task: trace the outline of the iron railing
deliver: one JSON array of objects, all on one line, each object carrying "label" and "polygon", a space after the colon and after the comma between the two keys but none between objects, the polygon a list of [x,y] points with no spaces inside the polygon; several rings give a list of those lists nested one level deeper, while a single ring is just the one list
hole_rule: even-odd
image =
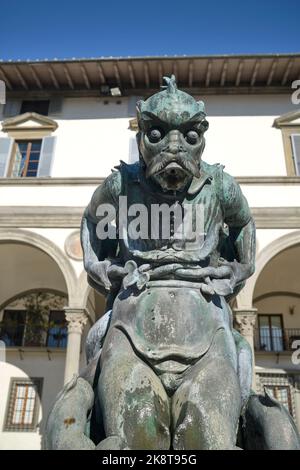
[{"label": "iron railing", "polygon": [[266,328],[255,329],[254,340],[254,346],[257,351],[272,351],[276,352],[285,351],[291,351],[299,347],[299,343],[297,344],[293,343],[296,341],[300,341],[300,328],[285,329],[277,328],[272,329]]},{"label": "iron railing", "polygon": [[25,324],[18,323],[15,327],[8,326],[4,324],[0,326],[0,340],[4,341],[7,347],[38,347],[61,348],[66,348],[67,342],[67,330],[66,326],[54,326],[46,328]]}]

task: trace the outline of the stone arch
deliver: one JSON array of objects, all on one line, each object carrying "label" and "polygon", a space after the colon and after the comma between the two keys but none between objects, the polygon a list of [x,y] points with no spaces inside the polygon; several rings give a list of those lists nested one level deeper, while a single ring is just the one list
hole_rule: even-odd
[{"label": "stone arch", "polygon": [[53,289],[43,288],[37,288],[39,289],[33,288],[35,289],[31,289],[23,291],[7,299],[1,304],[0,305],[0,311],[4,310],[6,307],[18,299],[37,292],[41,292],[50,293],[66,299],[67,301],[66,294],[62,291],[57,290]]},{"label": "stone arch", "polygon": [[256,284],[259,277],[266,265],[278,254],[284,250],[292,246],[300,243],[300,231],[298,230],[284,235],[276,239],[270,243],[257,255],[256,262],[256,269],[254,275],[248,280],[244,289],[240,293],[237,297],[237,302],[238,308],[251,307],[253,304],[253,298]]},{"label": "stone arch", "polygon": [[0,229],[0,243],[7,242],[17,242],[21,244],[26,244],[39,249],[51,257],[55,261],[61,272],[65,280],[67,288],[69,301],[69,306],[76,299],[77,285],[77,281],[75,271],[69,260],[59,247],[50,240],[32,231],[19,229]]},{"label": "stone arch", "polygon": [[87,306],[88,297],[91,290],[91,288],[88,283],[87,280],[87,274],[85,270],[83,270],[80,275],[78,281],[78,297],[80,297],[82,302],[82,305]]}]

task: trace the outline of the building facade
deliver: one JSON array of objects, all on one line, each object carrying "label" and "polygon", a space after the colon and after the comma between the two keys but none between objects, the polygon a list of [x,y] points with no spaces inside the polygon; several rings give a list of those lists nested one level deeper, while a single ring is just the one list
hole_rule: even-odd
[{"label": "building facade", "polygon": [[299,97],[300,81],[300,55],[271,55],[267,56],[234,56],[139,58],[20,62],[0,62],[0,78],[6,85],[6,105],[0,105],[0,279],[0,338],[2,347],[0,366],[0,449],[40,448],[46,418],[52,403],[65,382],[85,364],[84,341],[89,329],[104,312],[105,300],[88,286],[83,266],[79,235],[81,215],[95,189],[119,161],[134,162],[137,158],[135,108],[136,101],[157,91],[164,75],[175,74],[180,88],[204,100],[210,127],[206,135],[206,148],[202,158],[209,163],[223,163],[228,172],[237,178],[252,210],[257,225],[257,248],[256,271],[233,305],[236,327],[248,340],[253,348],[255,360],[254,386],[261,391],[265,389],[288,408],[300,428],[300,115]]}]

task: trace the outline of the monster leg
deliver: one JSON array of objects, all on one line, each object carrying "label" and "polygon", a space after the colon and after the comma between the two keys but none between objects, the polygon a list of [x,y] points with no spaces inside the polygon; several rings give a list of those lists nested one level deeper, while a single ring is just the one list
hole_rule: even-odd
[{"label": "monster leg", "polygon": [[99,401],[103,417],[105,433],[107,438],[116,436],[126,449],[170,449],[170,414],[168,397],[160,381],[151,368],[136,355],[129,340],[124,333],[116,328],[112,328],[107,335],[101,357],[101,371],[97,389],[99,396]]},{"label": "monster leg", "polygon": [[186,373],[185,380],[175,393],[172,400],[173,436],[173,448],[178,450],[193,449],[234,449],[236,445],[236,436],[241,407],[241,393],[237,373],[236,354],[234,354],[234,342],[231,333],[222,329],[217,332],[212,345],[207,354],[202,358]]}]

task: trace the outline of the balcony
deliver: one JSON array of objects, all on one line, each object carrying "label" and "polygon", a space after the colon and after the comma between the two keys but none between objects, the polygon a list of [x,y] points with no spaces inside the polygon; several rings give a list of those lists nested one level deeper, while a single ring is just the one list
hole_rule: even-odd
[{"label": "balcony", "polygon": [[[262,328],[260,329],[256,328],[254,335],[254,346],[256,351],[275,352],[292,351],[299,348],[300,340],[300,328],[284,329],[279,328],[267,329]],[[293,343],[296,341],[299,341],[299,343],[293,347]]]}]

